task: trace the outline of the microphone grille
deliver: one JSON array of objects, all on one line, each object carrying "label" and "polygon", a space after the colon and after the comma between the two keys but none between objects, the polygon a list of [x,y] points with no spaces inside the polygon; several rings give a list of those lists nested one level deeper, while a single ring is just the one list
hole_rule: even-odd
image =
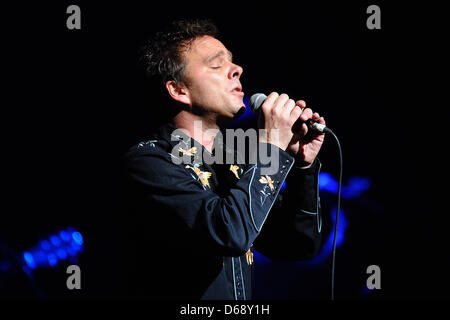
[{"label": "microphone grille", "polygon": [[250,110],[251,108],[252,112],[257,112],[267,97],[265,94],[260,93],[256,93],[251,96],[249,102]]}]

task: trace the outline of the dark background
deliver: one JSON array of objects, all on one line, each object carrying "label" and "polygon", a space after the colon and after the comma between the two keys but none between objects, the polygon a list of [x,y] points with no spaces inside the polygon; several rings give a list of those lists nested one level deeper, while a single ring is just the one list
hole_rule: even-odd
[{"label": "dark background", "polygon": [[[211,18],[219,28],[221,41],[233,52],[235,62],[245,68],[241,80],[247,97],[256,92],[285,92],[295,99],[303,99],[324,117],[341,141],[344,157],[344,183],[351,176],[371,177],[373,185],[364,197],[373,205],[361,206],[343,203],[348,221],[345,241],[336,254],[336,299],[449,299],[448,287],[447,208],[442,206],[446,183],[445,143],[441,143],[444,129],[432,128],[429,124],[445,124],[448,118],[447,99],[437,99],[447,78],[438,59],[444,56],[440,14],[444,10],[437,5],[402,3],[396,6],[382,2],[299,2],[294,4],[213,2],[198,4],[186,3],[72,2],[54,3],[34,3],[3,7],[3,21],[6,25],[2,48],[4,72],[2,179],[3,189],[0,240],[13,251],[22,252],[50,234],[71,225],[83,233],[86,249],[78,261],[82,271],[82,291],[68,291],[65,286],[65,265],[35,272],[35,283],[51,298],[79,299],[121,297],[120,287],[127,263],[123,255],[123,224],[127,217],[119,208],[120,188],[119,178],[121,155],[132,145],[146,138],[153,127],[163,119],[166,98],[160,95],[155,83],[145,77],[139,61],[140,49],[150,36],[175,18]],[[278,299],[329,299],[330,262],[314,268],[303,268],[296,264],[269,264],[257,277],[257,298]],[[35,293],[21,273],[7,276],[0,296],[36,298]],[[324,170],[338,177],[338,154],[334,142],[328,137],[320,155]],[[359,294],[367,279],[366,268],[372,264],[380,265],[382,289],[367,295]],[[68,30],[66,9],[72,3],[81,7],[81,30]],[[372,3],[381,7],[381,30],[368,30],[366,9]]]}]

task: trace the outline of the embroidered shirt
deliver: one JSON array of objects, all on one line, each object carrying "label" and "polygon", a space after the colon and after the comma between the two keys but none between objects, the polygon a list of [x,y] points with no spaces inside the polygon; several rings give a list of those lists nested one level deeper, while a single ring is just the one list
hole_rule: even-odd
[{"label": "embroidered shirt", "polygon": [[[321,223],[318,178],[320,163],[317,159],[309,169],[296,168],[294,158],[284,151],[277,148],[278,170],[272,174],[263,173],[264,166],[257,155],[257,163],[209,164],[201,157],[210,154],[201,144],[177,131],[173,124],[167,124],[149,141],[138,143],[125,155],[128,202],[133,223],[129,236],[135,259],[129,262],[133,268],[131,286],[135,294],[160,299],[252,299],[253,249],[257,250],[271,259],[280,260],[298,260],[311,258],[319,251],[321,244]],[[287,189],[280,195],[280,188],[287,177]],[[256,150],[273,146],[259,142]]]}]

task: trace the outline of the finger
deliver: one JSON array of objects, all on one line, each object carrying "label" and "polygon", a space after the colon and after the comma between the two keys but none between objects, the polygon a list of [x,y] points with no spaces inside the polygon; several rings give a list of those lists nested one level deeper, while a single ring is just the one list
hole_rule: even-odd
[{"label": "finger", "polygon": [[289,99],[289,96],[286,94],[280,94],[276,100],[275,100],[273,109],[273,113],[283,112],[284,111],[283,108],[286,103]]},{"label": "finger", "polygon": [[301,127],[301,132],[304,137],[307,133],[308,131],[308,127],[304,122]]},{"label": "finger", "polygon": [[326,123],[323,117],[320,117],[318,120],[318,122],[324,125],[326,125]]},{"label": "finger", "polygon": [[300,107],[297,105],[295,105],[293,109],[291,111],[289,117],[289,124],[292,128],[292,130],[294,133],[299,130],[299,125],[300,127],[301,122],[297,122],[300,116],[302,111]]},{"label": "finger", "polygon": [[307,121],[307,120],[312,118],[313,113],[311,109],[309,108],[305,108],[302,113],[300,117],[301,120],[303,121]]},{"label": "finger", "polygon": [[265,100],[262,106],[261,107],[265,112],[268,111],[272,110],[274,106],[274,103],[279,96],[277,92],[273,92],[269,94],[269,95]]},{"label": "finger", "polygon": [[296,100],[296,105],[300,107],[302,109],[304,109],[306,106],[306,102],[303,100],[298,100],[297,102]]},{"label": "finger", "polygon": [[292,110],[291,111],[290,115],[291,119],[293,119],[294,122],[299,118],[302,112],[302,111],[301,107],[296,104]]},{"label": "finger", "polygon": [[283,113],[288,117],[290,117],[292,110],[296,107],[295,104],[294,100],[290,99],[288,99],[288,100],[283,107]]},{"label": "finger", "polygon": [[325,121],[323,117],[320,117],[320,116],[317,112],[313,114],[312,119],[315,122],[326,125]]}]

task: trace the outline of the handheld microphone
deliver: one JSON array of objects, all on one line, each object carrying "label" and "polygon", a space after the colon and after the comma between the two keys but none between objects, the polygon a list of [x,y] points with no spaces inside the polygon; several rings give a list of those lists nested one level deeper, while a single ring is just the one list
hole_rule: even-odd
[{"label": "handheld microphone", "polygon": [[[250,108],[254,113],[258,114],[260,108],[266,99],[268,97],[264,94],[260,93],[257,93],[252,95],[249,101],[249,104]],[[309,119],[304,123],[306,123],[309,129],[314,130],[321,133],[326,132],[330,133],[332,131],[324,125],[313,121]]]}]

